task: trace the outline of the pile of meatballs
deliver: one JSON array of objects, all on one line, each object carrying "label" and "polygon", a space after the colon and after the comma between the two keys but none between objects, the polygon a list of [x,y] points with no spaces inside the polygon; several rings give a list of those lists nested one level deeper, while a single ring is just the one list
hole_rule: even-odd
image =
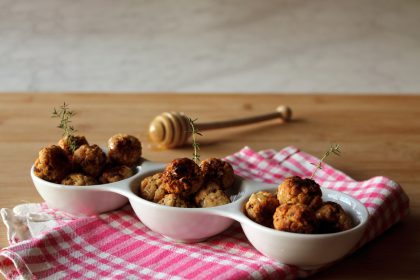
[{"label": "pile of meatballs", "polygon": [[[59,184],[81,186],[111,183],[122,180],[131,176],[134,174],[134,167],[138,165],[141,158],[142,148],[141,143],[136,137],[125,134],[116,134],[109,139],[107,145],[108,155],[96,144],[90,145],[84,136],[72,136],[72,144],[67,136],[60,139],[57,145],[52,145],[41,149],[34,165],[34,174],[38,177],[47,181]],[[71,143],[75,149],[71,149]]]},{"label": "pile of meatballs", "polygon": [[245,214],[252,220],[260,224],[277,230],[298,233],[310,234],[317,233],[331,233],[343,231],[353,227],[353,223],[351,218],[338,203],[328,201],[323,203],[322,196],[322,192],[319,185],[312,179],[295,176],[285,179],[279,186],[276,194],[264,191],[253,193],[245,205]]},{"label": "pile of meatballs", "polygon": [[232,187],[234,180],[234,174],[232,166],[229,163],[217,158],[211,158],[202,161],[199,165],[189,158],[180,158],[174,160],[166,166],[164,171],[145,178],[140,182],[139,196],[145,199],[160,204],[173,207],[190,208],[203,208],[220,206],[231,202],[225,191]]}]

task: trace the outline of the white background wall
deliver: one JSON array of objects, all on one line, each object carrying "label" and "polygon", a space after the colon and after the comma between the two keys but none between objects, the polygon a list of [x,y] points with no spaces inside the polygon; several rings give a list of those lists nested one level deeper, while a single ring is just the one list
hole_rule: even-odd
[{"label": "white background wall", "polygon": [[389,93],[420,93],[420,1],[390,0],[257,1],[247,0],[216,1],[182,0],[155,1],[137,0],[87,0],[83,1],[29,0],[0,0],[0,91],[64,91],[151,92],[316,92]]}]

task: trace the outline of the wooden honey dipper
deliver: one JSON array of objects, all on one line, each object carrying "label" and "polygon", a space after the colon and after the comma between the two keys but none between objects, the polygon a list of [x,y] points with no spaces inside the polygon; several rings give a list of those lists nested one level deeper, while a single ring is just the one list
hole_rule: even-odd
[{"label": "wooden honey dipper", "polygon": [[[188,118],[184,113],[176,112],[164,112],[153,119],[149,127],[149,138],[161,148],[173,148],[181,146],[187,141],[191,134],[190,124]],[[222,121],[202,123],[197,123],[196,128],[200,131],[231,127],[260,122],[279,118],[286,122],[290,120],[292,115],[291,109],[287,106],[282,105],[277,107],[275,112],[261,115],[237,119]]]}]

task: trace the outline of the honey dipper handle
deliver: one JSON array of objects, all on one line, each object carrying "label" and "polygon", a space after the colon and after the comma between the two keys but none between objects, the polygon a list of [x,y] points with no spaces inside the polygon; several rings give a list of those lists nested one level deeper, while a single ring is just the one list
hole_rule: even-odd
[{"label": "honey dipper handle", "polygon": [[286,122],[290,120],[292,115],[291,109],[287,106],[282,105],[276,108],[276,112],[255,116],[243,118],[224,121],[213,122],[201,123],[197,123],[197,127],[200,131],[231,127],[238,126],[260,122],[279,118]]}]

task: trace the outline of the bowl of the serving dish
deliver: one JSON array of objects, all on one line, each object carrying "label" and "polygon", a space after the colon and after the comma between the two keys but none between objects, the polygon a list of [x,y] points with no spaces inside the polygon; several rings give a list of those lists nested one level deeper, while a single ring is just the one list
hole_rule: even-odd
[{"label": "bowl of the serving dish", "polygon": [[112,183],[86,186],[78,186],[58,184],[47,181],[36,176],[34,172],[34,166],[31,167],[31,176],[33,183],[41,197],[44,199],[49,208],[51,208],[77,215],[95,215],[117,209],[129,202],[126,196],[116,193],[115,190],[122,189],[129,189],[129,186],[134,179],[139,176],[140,166],[134,169],[134,175],[123,180]]},{"label": "bowl of the serving dish", "polygon": [[[137,184],[132,186],[132,191],[134,195],[129,196],[129,200],[131,205],[141,222],[153,231],[159,233],[165,237],[175,242],[192,243],[203,241],[224,231],[231,226],[234,220],[220,214],[228,212],[232,204],[239,203],[236,199],[240,196],[242,184],[242,179],[235,175],[235,181],[232,187],[225,193],[234,201],[224,205],[206,208],[188,208],[172,207],[160,204],[144,199],[138,195],[139,192]],[[153,170],[145,173],[141,176],[140,180],[157,173],[163,171],[163,169],[158,170]]]},{"label": "bowl of the serving dish", "polygon": [[[366,228],[368,219],[368,212],[365,206],[361,202],[354,198],[341,192],[324,188],[321,188],[323,195],[322,197],[324,201],[331,201],[340,204],[346,213],[350,216],[353,221],[353,227],[347,230],[335,233],[317,234],[302,234],[276,230],[256,223],[249,219],[244,222],[241,221],[241,225],[247,238],[254,247],[263,254],[282,263],[299,266],[300,267],[310,269],[329,264],[342,258],[356,248],[358,243],[361,239]],[[274,187],[266,190],[275,193],[276,188]]]}]

